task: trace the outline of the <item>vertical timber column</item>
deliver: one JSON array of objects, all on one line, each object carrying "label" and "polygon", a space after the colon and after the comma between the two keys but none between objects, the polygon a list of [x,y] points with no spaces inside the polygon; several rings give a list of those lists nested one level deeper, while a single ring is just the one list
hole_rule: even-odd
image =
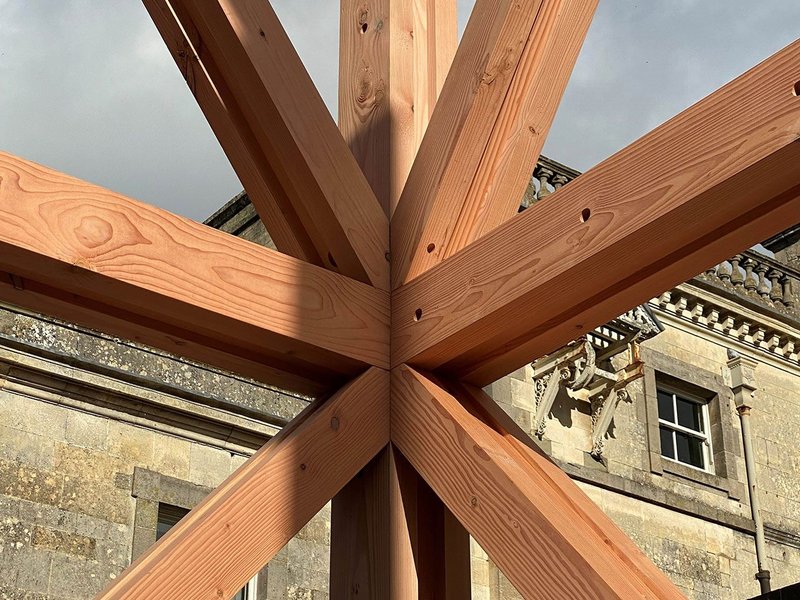
[{"label": "vertical timber column", "polygon": [[[456,50],[457,42],[456,0],[341,0],[339,90],[339,127],[388,216],[394,210]],[[469,535],[397,450],[388,447],[332,500],[332,510],[330,595],[332,600],[367,598],[397,600],[456,600],[470,597]]]},{"label": "vertical timber column", "polygon": [[456,0],[341,0],[340,23],[339,90],[339,127],[377,196],[390,216],[396,205],[453,59],[457,45]]}]

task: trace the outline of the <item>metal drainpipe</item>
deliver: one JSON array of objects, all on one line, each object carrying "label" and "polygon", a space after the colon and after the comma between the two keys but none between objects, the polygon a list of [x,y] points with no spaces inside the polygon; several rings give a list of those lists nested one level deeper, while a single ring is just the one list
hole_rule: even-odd
[{"label": "metal drainpipe", "polygon": [[751,511],[755,529],[755,541],[758,572],[754,575],[759,583],[762,595],[771,591],[770,579],[770,571],[764,568],[766,563],[766,552],[763,522],[760,513],[754,455],[750,425],[751,400],[756,390],[754,382],[754,370],[757,363],[740,356],[734,352],[729,350],[729,358],[728,365],[731,375],[732,385],[737,411],[740,417],[744,455]]}]

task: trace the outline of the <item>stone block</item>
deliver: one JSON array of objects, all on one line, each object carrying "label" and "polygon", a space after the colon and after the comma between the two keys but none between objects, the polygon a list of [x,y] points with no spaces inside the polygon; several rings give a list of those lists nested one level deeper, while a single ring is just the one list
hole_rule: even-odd
[{"label": "stone block", "polygon": [[185,480],[188,480],[190,475],[190,448],[191,444],[187,441],[170,436],[163,436],[158,439],[154,446],[152,469],[162,474]]},{"label": "stone block", "polygon": [[109,419],[82,412],[75,410],[71,410],[68,414],[66,422],[66,433],[65,438],[68,443],[75,446],[97,450],[104,451],[108,449],[108,439]]},{"label": "stone block", "polygon": [[96,540],[92,538],[68,532],[53,529],[36,525],[33,530],[31,545],[34,547],[72,555],[84,558],[94,558],[96,555]]},{"label": "stone block", "polygon": [[211,487],[215,487],[227,477],[231,470],[231,457],[230,452],[195,443],[191,443],[190,447],[189,464],[189,480],[200,485]]},{"label": "stone block", "polygon": [[147,465],[153,462],[154,441],[155,435],[152,431],[126,424],[115,422],[109,422],[108,451],[112,455],[128,462],[140,465]]},{"label": "stone block", "polygon": [[41,470],[21,464],[0,459],[0,494],[28,500],[33,502],[53,505],[57,505],[61,499],[64,482],[62,473]]},{"label": "stone block", "polygon": [[22,431],[41,436],[52,441],[64,441],[66,434],[66,424],[68,409],[41,401],[0,390],[0,420],[5,426]]},{"label": "stone block", "polygon": [[4,426],[0,426],[0,456],[7,460],[22,463],[43,470],[51,470],[54,466],[54,460],[55,444],[53,440],[43,436]]}]

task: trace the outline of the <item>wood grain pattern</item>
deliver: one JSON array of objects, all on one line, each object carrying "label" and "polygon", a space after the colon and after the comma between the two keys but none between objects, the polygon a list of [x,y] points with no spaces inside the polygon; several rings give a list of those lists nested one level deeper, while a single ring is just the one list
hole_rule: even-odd
[{"label": "wood grain pattern", "polygon": [[[497,403],[481,389],[458,382],[435,381],[441,387],[445,387],[451,394],[460,399],[464,408],[499,434],[531,467],[549,481],[556,497],[562,496],[571,506],[576,523],[588,530],[593,530],[600,536],[609,540],[609,550],[636,572],[648,589],[657,591],[665,587],[666,575],[651,562],[636,545],[569,477]],[[665,588],[671,588],[672,584],[668,583]]]},{"label": "wood grain pattern", "polygon": [[546,469],[538,468],[538,459],[532,453],[525,457],[500,433],[463,407],[464,398],[456,398],[410,367],[402,366],[392,370],[392,440],[476,539],[523,596],[529,598],[676,598],[683,597],[668,579],[645,560],[647,571],[641,573],[639,562],[624,555],[632,550],[630,542],[616,548],[617,528],[607,518],[593,519],[600,510],[588,515],[585,505],[576,503],[575,495],[582,492],[567,478],[553,479]]},{"label": "wood grain pattern", "polygon": [[329,577],[329,597],[333,600],[365,598],[393,598],[389,591],[392,574],[390,546],[393,538],[390,517],[391,512],[389,490],[391,474],[390,468],[391,452],[388,445],[331,500],[331,543]]},{"label": "wood grain pattern", "polygon": [[527,41],[544,0],[477,0],[439,100],[407,181],[392,221],[392,286],[396,287],[417,275],[417,265],[411,263],[420,244],[427,253],[429,242],[423,236],[432,219],[446,217],[447,222],[458,215],[453,199],[459,204],[467,193],[525,48]]},{"label": "wood grain pattern", "polygon": [[264,178],[273,178],[285,195],[326,267],[385,290],[389,286],[388,241],[388,221],[360,168],[353,157],[269,3],[262,0],[192,2],[185,0],[170,0],[175,13],[199,37],[194,48],[229,113],[238,116],[232,121],[239,135],[247,141],[250,155],[267,174]]},{"label": "wood grain pattern", "polygon": [[392,522],[390,598],[394,600],[461,600],[471,596],[470,546],[469,535],[439,498],[396,448],[392,446],[390,499]]},{"label": "wood grain pattern", "polygon": [[[68,319],[76,315],[83,324],[123,336],[141,326],[144,341],[198,360],[213,358],[218,351],[250,362],[263,362],[265,374],[270,367],[286,373],[279,384],[302,388],[310,377],[323,376],[323,385],[364,371],[369,365],[388,365],[388,294],[370,286],[119,195],[8,154],[0,155],[0,269],[19,278],[20,303],[24,305],[28,295],[40,302],[49,297],[54,310],[61,304],[66,313],[55,314]],[[195,355],[198,345],[212,349],[210,354]],[[235,367],[227,362],[222,367]]]},{"label": "wood grain pattern", "polygon": [[393,213],[453,58],[457,44],[456,0],[341,0],[340,32],[339,127],[387,214]]},{"label": "wood grain pattern", "polygon": [[[455,50],[457,31],[454,0],[341,0],[340,29],[339,123],[343,134],[388,215],[395,206]],[[427,487],[412,468],[398,468],[395,455],[387,449],[332,500],[330,587],[331,600],[369,597],[395,600],[444,599],[448,571],[455,582],[455,569],[466,564],[466,584],[469,588],[469,540],[461,527],[463,543],[459,546],[456,535],[441,526],[446,509],[434,494],[417,494],[418,489]],[[451,540],[451,568],[446,559],[446,538]]]},{"label": "wood grain pattern", "polygon": [[586,173],[556,193],[393,293],[393,363],[407,362],[429,370],[437,369],[481,386],[558,347],[644,301],[797,221],[800,213],[800,104],[791,89],[800,69],[800,40]]},{"label": "wood grain pattern", "polygon": [[[460,144],[450,158],[453,166],[446,166],[441,188],[434,192],[423,229],[413,254],[405,281],[412,279],[514,216],[530,179],[596,8],[597,0],[544,0],[525,26],[530,28],[522,46],[518,62],[511,72],[507,87],[496,92],[504,91],[499,109],[490,104],[475,102],[467,119],[483,124],[481,129],[471,129],[468,122],[462,135],[473,135],[466,144]],[[447,172],[456,169],[456,186],[449,182]],[[468,153],[471,158],[463,158],[458,152]]]},{"label": "wood grain pattern", "polygon": [[319,265],[324,265],[326,257],[319,254],[270,165],[260,152],[254,138],[247,131],[247,125],[243,117],[234,106],[229,109],[223,102],[206,69],[216,69],[212,60],[206,66],[201,62],[195,49],[200,46],[200,36],[187,17],[179,21],[167,0],[142,0],[191,91],[207,119],[278,250],[296,258]]},{"label": "wood grain pattern", "polygon": [[243,465],[96,598],[100,600],[172,600],[176,598],[230,598],[267,562],[352,478],[388,443],[389,373],[377,368],[372,368],[326,400],[317,400]]}]

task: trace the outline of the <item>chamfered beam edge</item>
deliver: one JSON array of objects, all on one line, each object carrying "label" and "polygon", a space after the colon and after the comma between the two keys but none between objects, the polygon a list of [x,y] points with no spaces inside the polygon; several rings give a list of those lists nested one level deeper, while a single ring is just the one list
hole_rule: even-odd
[{"label": "chamfered beam edge", "polygon": [[234,131],[223,131],[222,140],[245,140],[246,153],[229,153],[230,160],[242,160],[242,171],[255,166],[282,211],[291,216],[291,227],[302,226],[296,237],[310,240],[325,267],[384,290],[389,287],[388,238],[388,220],[268,1],[264,0],[213,0],[205,2],[169,0],[169,5],[184,31],[197,39],[190,40],[200,62],[226,109],[229,119],[214,119],[215,131],[233,126]]},{"label": "chamfered beam edge", "polygon": [[392,398],[391,433],[392,441],[525,598],[682,598],[677,589],[624,535],[600,509],[592,504],[566,475],[558,476],[548,458],[512,442],[505,433],[479,415],[481,410],[463,389],[455,395],[406,365],[392,370]]},{"label": "chamfered beam edge", "polygon": [[97,596],[97,600],[172,600],[176,598],[231,598],[254,575],[352,478],[389,442],[389,373],[377,368],[372,368],[346,385],[330,398],[315,401],[217,488],[103,592]]},{"label": "chamfered beam edge", "polygon": [[0,153],[0,273],[0,298],[94,328],[242,374],[258,376],[268,383],[299,391],[317,393],[366,370],[370,366],[387,367],[389,358],[389,325],[388,294],[369,285],[257,245],[8,154]]},{"label": "chamfered beam edge", "polygon": [[483,386],[537,357],[547,353],[642,302],[800,220],[800,99],[792,91],[800,73],[800,44],[799,40],[570,183],[570,184],[393,293],[393,365],[406,362],[428,370],[438,370]]}]

